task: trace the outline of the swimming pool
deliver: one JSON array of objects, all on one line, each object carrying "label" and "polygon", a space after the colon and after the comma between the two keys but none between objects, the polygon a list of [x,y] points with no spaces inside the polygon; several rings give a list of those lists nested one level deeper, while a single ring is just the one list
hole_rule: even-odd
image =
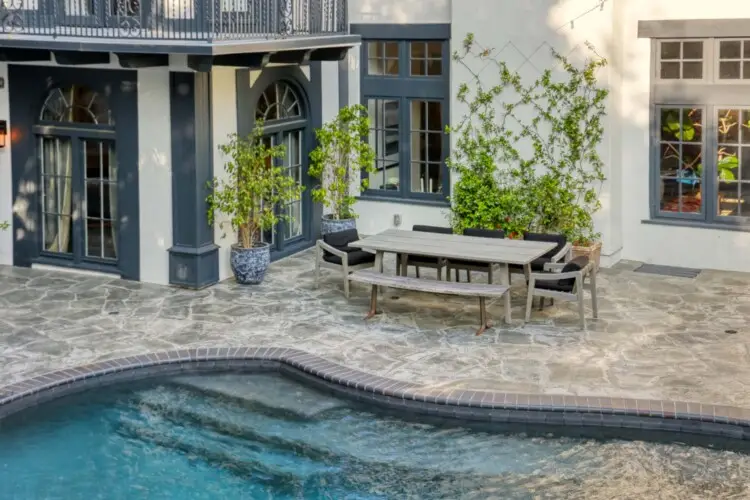
[{"label": "swimming pool", "polygon": [[322,393],[276,374],[226,374],[177,376],[131,385],[94,389],[11,415],[0,423],[0,498],[113,499],[125,498],[241,499],[540,498],[717,498],[750,496],[750,456],[737,453],[673,444],[538,437],[482,432],[454,426],[432,426],[374,413],[366,407]]}]

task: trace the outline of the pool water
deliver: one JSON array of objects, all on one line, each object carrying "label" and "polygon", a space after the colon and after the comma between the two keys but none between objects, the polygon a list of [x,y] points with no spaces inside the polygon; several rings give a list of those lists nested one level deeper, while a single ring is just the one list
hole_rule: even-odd
[{"label": "pool water", "polygon": [[173,378],[138,387],[96,390],[49,403],[0,421],[0,499],[9,499],[338,499],[429,499],[634,498],[750,498],[750,457],[741,454],[684,446],[617,441],[607,442],[560,438],[532,438],[418,424],[377,415],[276,375],[223,374]]}]

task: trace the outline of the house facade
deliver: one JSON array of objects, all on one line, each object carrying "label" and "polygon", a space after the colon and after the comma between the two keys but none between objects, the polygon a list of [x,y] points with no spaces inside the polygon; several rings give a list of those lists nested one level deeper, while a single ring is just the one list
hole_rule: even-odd
[{"label": "house facade", "polygon": [[[114,2],[110,0],[23,0],[6,5],[0,27],[0,220],[12,221],[12,229],[0,232],[0,264],[48,266],[121,276],[128,279],[200,288],[230,277],[229,249],[233,236],[206,222],[207,181],[224,173],[218,147],[230,133],[248,134],[256,117],[266,118],[268,139],[288,146],[283,166],[307,188],[315,185],[307,174],[307,156],[314,146],[314,130],[347,104],[362,103],[370,112],[377,168],[356,206],[361,233],[420,224],[447,225],[449,192],[456,179],[444,166],[452,141],[442,130],[468,112],[454,95],[471,72],[450,58],[468,32],[523,74],[533,77],[551,64],[548,47],[577,58],[587,40],[611,63],[599,79],[610,91],[605,139],[600,152],[607,168],[596,225],[602,236],[604,266],[624,258],[674,266],[750,271],[744,250],[750,243],[744,200],[750,186],[742,171],[750,146],[750,101],[750,4],[729,0],[683,0],[677,9],[645,0],[545,0],[531,3],[514,0],[244,0],[179,0]],[[296,219],[269,235],[275,259],[309,248],[318,236],[322,208],[310,200],[308,188],[299,200],[282,208]],[[661,134],[675,122],[692,133]]]}]

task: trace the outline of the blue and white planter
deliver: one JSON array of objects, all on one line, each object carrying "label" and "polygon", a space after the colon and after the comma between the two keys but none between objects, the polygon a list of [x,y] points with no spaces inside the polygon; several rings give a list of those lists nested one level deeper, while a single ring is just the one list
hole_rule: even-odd
[{"label": "blue and white planter", "polygon": [[328,215],[324,215],[321,220],[321,234],[324,235],[339,232],[350,229],[356,229],[356,219],[352,218],[346,219],[332,219],[330,214]]},{"label": "blue and white planter", "polygon": [[237,283],[242,284],[259,284],[263,281],[270,264],[270,245],[267,243],[258,243],[254,248],[244,248],[232,244],[230,256],[230,264]]}]

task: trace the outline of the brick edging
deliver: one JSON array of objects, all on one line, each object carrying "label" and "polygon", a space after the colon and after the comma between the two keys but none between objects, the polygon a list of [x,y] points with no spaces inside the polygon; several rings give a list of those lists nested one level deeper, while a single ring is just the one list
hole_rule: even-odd
[{"label": "brick edging", "polygon": [[744,440],[750,440],[750,410],[729,406],[674,401],[582,396],[532,394],[456,389],[431,389],[416,383],[393,380],[346,367],[298,349],[273,347],[233,347],[211,348],[202,347],[158,352],[104,361],[52,372],[0,387],[0,418],[53,397],[90,388],[109,379],[120,380],[146,375],[189,369],[194,366],[210,369],[241,369],[250,365],[283,372],[290,368],[331,385],[333,389],[355,395],[368,396],[372,404],[386,404],[391,407],[404,405],[404,409],[413,412],[496,422],[517,422],[546,425],[573,425],[689,433]]}]

